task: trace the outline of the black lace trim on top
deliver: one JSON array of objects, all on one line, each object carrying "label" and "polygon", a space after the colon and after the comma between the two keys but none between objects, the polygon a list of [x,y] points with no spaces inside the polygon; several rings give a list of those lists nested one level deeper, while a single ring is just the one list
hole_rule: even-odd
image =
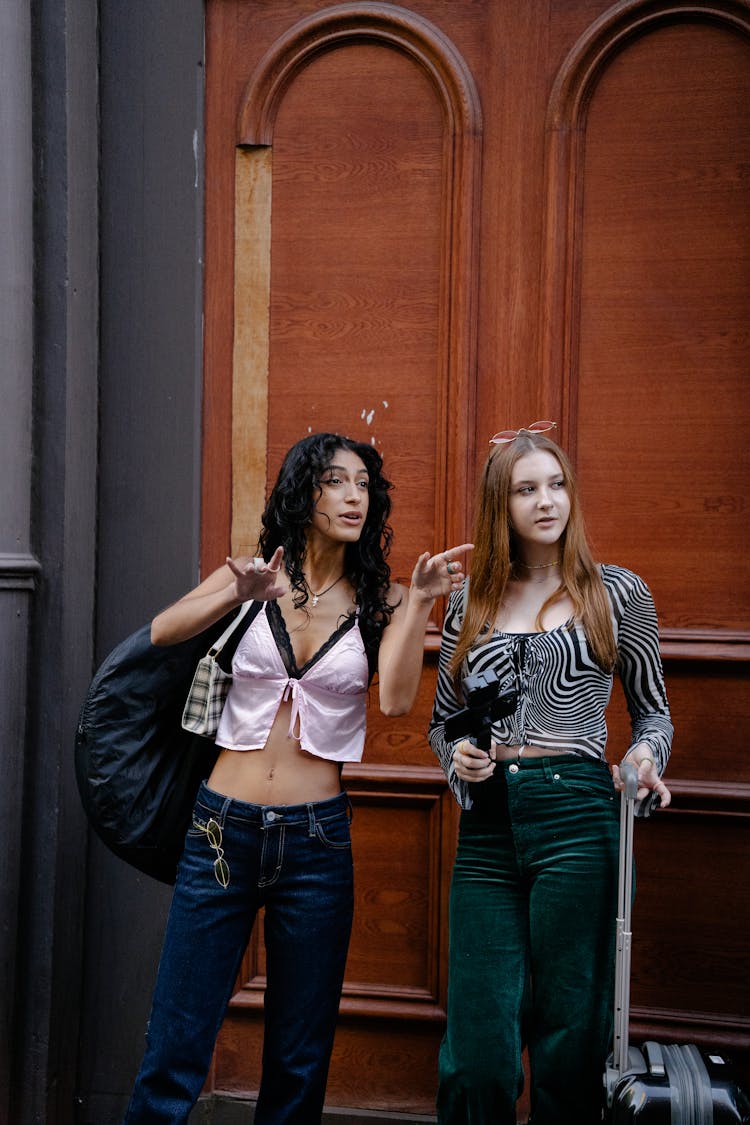
[{"label": "black lace trim on top", "polygon": [[271,600],[266,603],[267,618],[279,652],[287,672],[290,678],[299,679],[333,647],[343,635],[355,625],[357,618],[355,613],[347,614],[328,639],[301,668],[298,667],[291,641],[284,619],[277,601]]}]

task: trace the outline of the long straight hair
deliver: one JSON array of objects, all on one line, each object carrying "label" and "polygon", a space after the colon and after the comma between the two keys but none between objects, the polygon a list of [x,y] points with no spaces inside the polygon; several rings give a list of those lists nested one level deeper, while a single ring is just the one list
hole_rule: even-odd
[{"label": "long straight hair", "polygon": [[610,672],[616,664],[617,651],[611,620],[611,609],[598,566],[594,560],[588,543],[572,465],[563,450],[546,436],[523,431],[509,444],[493,446],[482,472],[477,497],[468,601],[450,667],[454,682],[458,690],[462,664],[468,652],[476,643],[489,638],[492,624],[499,610],[518,550],[509,515],[509,501],[513,468],[520,457],[536,451],[548,451],[559,463],[570,502],[570,516],[560,541],[562,552],[559,586],[541,606],[535,625],[541,631],[541,621],[548,608],[567,595],[573,603],[575,619],[582,625],[594,660],[605,671]]}]

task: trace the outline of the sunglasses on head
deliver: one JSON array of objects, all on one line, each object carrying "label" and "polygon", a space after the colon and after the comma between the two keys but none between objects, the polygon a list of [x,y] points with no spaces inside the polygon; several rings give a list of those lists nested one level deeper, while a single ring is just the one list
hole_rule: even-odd
[{"label": "sunglasses on head", "polygon": [[557,428],[557,423],[552,421],[544,420],[534,422],[527,427],[516,430],[504,430],[497,433],[489,440],[489,444],[503,444],[510,443],[523,433],[541,434]]}]

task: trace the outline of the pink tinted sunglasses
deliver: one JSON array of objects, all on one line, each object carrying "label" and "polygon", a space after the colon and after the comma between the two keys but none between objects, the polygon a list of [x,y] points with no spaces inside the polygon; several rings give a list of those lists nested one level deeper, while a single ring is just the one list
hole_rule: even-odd
[{"label": "pink tinted sunglasses", "polygon": [[527,427],[516,430],[504,430],[497,433],[489,440],[489,444],[504,444],[512,442],[519,434],[524,433],[541,434],[557,428],[557,423],[552,421],[544,420],[532,423]]}]

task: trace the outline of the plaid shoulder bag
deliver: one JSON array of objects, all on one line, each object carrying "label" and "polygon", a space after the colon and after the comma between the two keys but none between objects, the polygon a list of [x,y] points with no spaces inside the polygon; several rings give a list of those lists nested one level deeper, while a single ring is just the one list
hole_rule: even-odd
[{"label": "plaid shoulder bag", "polygon": [[[182,715],[181,725],[186,731],[210,738],[215,736],[232,679],[231,660],[241,637],[264,603],[249,601],[243,604],[239,613],[228,627],[214,643],[198,663]],[[230,638],[235,641],[229,645]]]}]

